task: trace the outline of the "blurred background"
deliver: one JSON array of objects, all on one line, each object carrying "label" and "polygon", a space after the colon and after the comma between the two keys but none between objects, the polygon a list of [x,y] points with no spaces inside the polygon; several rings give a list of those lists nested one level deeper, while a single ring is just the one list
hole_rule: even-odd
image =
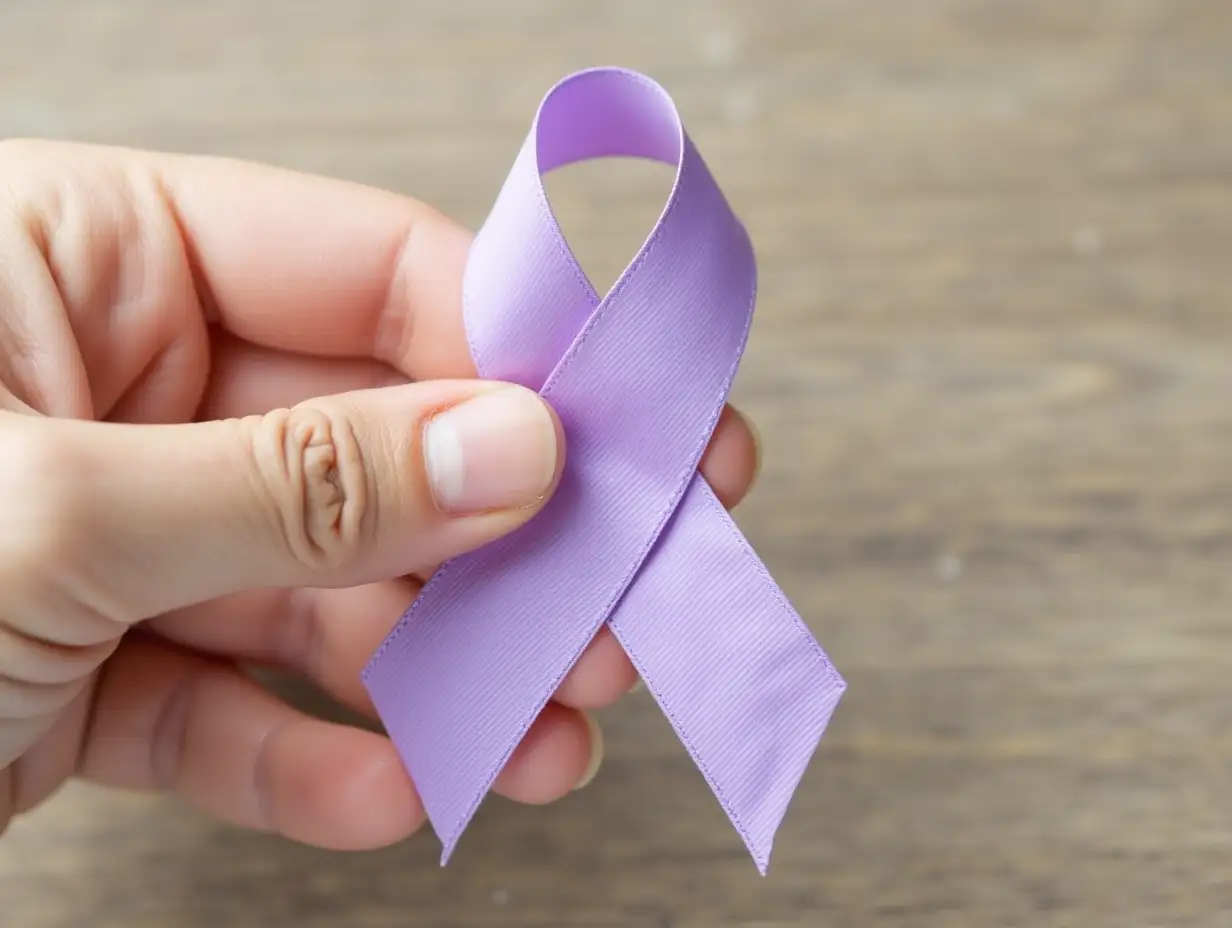
[{"label": "blurred background", "polygon": [[[393,188],[430,201],[474,226],[483,219],[545,89],[574,68],[617,63],[650,72],[676,96],[690,132],[754,237],[761,258],[761,304],[734,399],[762,425],[764,479],[736,517],[851,684],[784,825],[770,878],[762,880],[651,699],[639,694],[606,714],[607,763],[593,786],[546,810],[489,800],[448,870],[429,832],[383,853],[339,856],[217,826],[168,798],[106,794],[75,785],[0,840],[0,923],[7,928],[557,926],[599,928],[1055,926],[1226,926],[1232,918],[1232,96],[1232,5],[1225,0],[761,0],[546,0],[171,2],[164,0],[5,0],[0,7],[0,136],[29,135],[245,157]],[[554,177],[551,192],[573,243],[601,287],[614,279],[650,227],[671,177],[621,166]]]}]

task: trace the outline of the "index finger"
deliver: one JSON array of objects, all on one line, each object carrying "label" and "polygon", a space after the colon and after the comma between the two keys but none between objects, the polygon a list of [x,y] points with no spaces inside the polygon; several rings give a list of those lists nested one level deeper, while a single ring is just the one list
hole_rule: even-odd
[{"label": "index finger", "polygon": [[245,340],[274,349],[327,357],[367,357],[383,361],[415,380],[476,376],[467,344],[461,307],[462,277],[472,233],[421,201],[353,183],[226,159],[111,151],[115,156],[142,160],[155,172],[177,220],[211,319]]}]

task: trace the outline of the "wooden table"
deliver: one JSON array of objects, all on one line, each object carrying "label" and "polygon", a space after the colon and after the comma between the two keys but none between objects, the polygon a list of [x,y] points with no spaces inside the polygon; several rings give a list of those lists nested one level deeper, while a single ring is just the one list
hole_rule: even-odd
[{"label": "wooden table", "polygon": [[[544,89],[572,68],[614,61],[654,72],[679,99],[692,133],[753,233],[762,261],[762,306],[736,397],[761,423],[767,456],[763,482],[738,519],[849,678],[851,689],[791,811],[770,878],[762,881],[649,698],[637,697],[607,714],[608,764],[594,786],[547,810],[487,804],[453,865],[440,871],[429,834],[382,853],[342,857],[220,827],[168,800],[71,788],[0,841],[0,923],[6,928],[513,926],[841,926],[845,928],[1226,926],[1232,918],[1232,8],[1225,0],[855,2],[851,0],[661,0],[408,3],[317,0],[173,4],[160,0],[7,0],[0,8],[0,131],[245,156],[393,187],[428,199],[474,224],[483,217]],[[653,217],[666,180],[661,171],[564,176],[552,189],[580,252],[603,283],[617,273]]]}]

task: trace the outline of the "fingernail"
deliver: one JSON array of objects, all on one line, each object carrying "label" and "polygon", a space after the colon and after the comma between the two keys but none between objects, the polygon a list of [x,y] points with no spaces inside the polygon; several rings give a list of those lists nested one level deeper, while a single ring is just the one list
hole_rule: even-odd
[{"label": "fingernail", "polygon": [[633,694],[640,692],[644,687],[644,681],[639,677],[629,690],[628,693]]},{"label": "fingernail", "polygon": [[558,450],[555,423],[545,404],[531,391],[518,387],[506,387],[479,395],[432,418],[424,432],[424,450],[426,465],[435,501],[441,509],[457,515],[529,506],[541,499],[548,490],[555,474]]},{"label": "fingernail", "polygon": [[582,789],[590,784],[598,773],[602,763],[604,752],[604,741],[602,731],[593,717],[587,713],[583,713],[589,732],[590,758],[586,769],[578,782],[573,789],[578,790]]}]

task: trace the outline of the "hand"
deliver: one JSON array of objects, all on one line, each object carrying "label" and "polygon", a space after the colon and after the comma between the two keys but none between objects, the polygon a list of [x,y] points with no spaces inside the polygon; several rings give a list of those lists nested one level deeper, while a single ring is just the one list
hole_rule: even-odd
[{"label": "hand", "polygon": [[[325,847],[360,850],[399,841],[423,824],[423,808],[388,739],[370,731],[310,718],[271,695],[246,670],[264,664],[304,675],[345,706],[372,715],[359,671],[439,562],[495,539],[533,517],[557,479],[564,449],[558,423],[546,405],[522,387],[475,381],[459,304],[469,233],[421,203],[363,187],[235,162],[48,143],[0,142],[0,586],[0,829],[74,775],[124,789],[169,789],[223,820]],[[593,777],[603,746],[584,710],[612,704],[636,682],[634,670],[606,630],[588,648],[497,780],[496,792],[525,803],[551,802]],[[701,467],[722,500],[734,506],[752,484],[758,451],[748,423],[728,409]]]}]

